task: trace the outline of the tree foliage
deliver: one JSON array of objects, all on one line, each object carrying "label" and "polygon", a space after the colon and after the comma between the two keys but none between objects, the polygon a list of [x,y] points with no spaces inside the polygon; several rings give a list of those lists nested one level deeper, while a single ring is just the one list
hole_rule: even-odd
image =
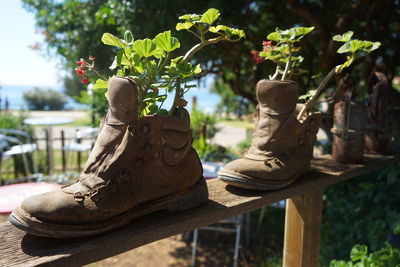
[{"label": "tree foliage", "polygon": [[[200,13],[212,6],[224,12],[224,23],[229,26],[246,30],[247,40],[239,46],[233,46],[229,43],[207,47],[203,53],[194,56],[195,61],[205,67],[198,77],[210,73],[217,74],[232,92],[247,99],[251,103],[256,104],[254,88],[257,81],[265,77],[265,73],[274,73],[272,64],[254,65],[249,55],[250,51],[259,47],[267,32],[274,31],[276,27],[289,28],[295,25],[315,27],[315,32],[304,42],[302,54],[305,59],[302,66],[310,72],[299,80],[302,88],[312,88],[316,82],[311,78],[322,71],[324,75],[337,64],[336,52],[340,44],[332,40],[333,35],[353,30],[359,39],[378,40],[383,44],[378,51],[367,58],[368,65],[363,73],[359,73],[359,77],[366,77],[377,58],[381,59],[387,66],[389,79],[392,79],[399,64],[400,36],[400,2],[396,0],[385,0],[379,1],[367,0],[325,1],[303,0],[266,1],[212,0],[201,1],[177,0],[172,3],[166,0],[154,0],[150,1],[140,0],[96,0],[92,1],[74,0],[55,1],[49,0],[23,0],[27,8],[35,13],[38,28],[45,34],[48,48],[64,59],[64,66],[72,70],[77,59],[91,55],[95,55],[97,67],[103,72],[107,72],[109,64],[113,61],[114,48],[102,45],[99,41],[105,31],[120,37],[128,29],[138,38],[155,35],[160,32],[175,27],[176,19],[183,13]],[[181,39],[183,35],[177,31],[176,36]],[[180,49],[187,50],[183,45]]]}]

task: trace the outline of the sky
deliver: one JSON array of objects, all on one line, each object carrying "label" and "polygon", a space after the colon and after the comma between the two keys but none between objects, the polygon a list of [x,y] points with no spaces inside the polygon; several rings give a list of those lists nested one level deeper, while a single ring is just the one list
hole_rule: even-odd
[{"label": "sky", "polygon": [[27,46],[42,42],[43,38],[40,34],[35,32],[35,22],[33,13],[30,13],[22,7],[22,2],[18,0],[0,0],[0,86],[19,85],[26,85],[48,87],[59,87],[61,83],[58,77],[57,64],[57,60],[46,58]]}]

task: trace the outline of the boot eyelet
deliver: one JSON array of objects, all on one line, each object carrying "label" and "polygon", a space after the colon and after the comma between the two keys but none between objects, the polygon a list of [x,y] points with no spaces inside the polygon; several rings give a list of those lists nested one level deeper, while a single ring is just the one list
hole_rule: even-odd
[{"label": "boot eyelet", "polygon": [[295,152],[295,149],[292,147],[288,149],[289,154],[291,154]]},{"label": "boot eyelet", "polygon": [[143,166],[144,162],[142,158],[138,158],[135,162],[135,166],[139,168]]},{"label": "boot eyelet", "polygon": [[304,144],[304,140],[301,138],[298,139],[298,144],[300,145]]},{"label": "boot eyelet", "polygon": [[144,124],[141,129],[142,133],[147,134],[150,132],[150,128],[148,124]]},{"label": "boot eyelet", "polygon": [[130,176],[127,170],[126,169],[122,169],[121,171],[120,169],[119,175],[120,179],[124,181],[124,182],[128,182],[130,180]]},{"label": "boot eyelet", "polygon": [[150,152],[152,148],[150,143],[145,143],[144,145],[144,149],[146,152]]},{"label": "boot eyelet", "polygon": [[266,160],[265,162],[264,160],[264,163],[266,166],[271,168],[272,166],[272,164],[268,161],[270,160]]},{"label": "boot eyelet", "polygon": [[75,192],[73,195],[73,197],[75,200],[76,201],[79,203],[84,201],[85,197],[81,192]]},{"label": "boot eyelet", "polygon": [[130,136],[135,137],[135,132],[133,127],[131,126],[128,127],[128,132]]}]

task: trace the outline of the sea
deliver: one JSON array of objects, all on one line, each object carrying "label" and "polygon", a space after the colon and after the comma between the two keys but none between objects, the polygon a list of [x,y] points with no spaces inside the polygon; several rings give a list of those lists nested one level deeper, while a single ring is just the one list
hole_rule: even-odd
[{"label": "sea", "polygon": [[[196,96],[197,102],[197,107],[203,111],[207,113],[211,113],[215,112],[215,107],[220,101],[220,97],[216,94],[209,92],[209,88],[210,82],[200,83],[197,88],[192,88],[185,94],[185,98],[188,103],[187,107],[190,111],[192,103],[192,98]],[[17,85],[2,85],[0,88],[0,108],[4,109],[6,101],[8,102],[8,106],[10,110],[27,110],[27,105],[23,98],[23,94],[28,91],[32,90],[33,88],[39,86]],[[68,102],[66,106],[66,110],[81,110],[88,109],[88,106],[80,103],[69,97]],[[171,106],[173,97],[174,96],[170,95],[165,103],[163,107],[168,108]],[[60,92],[64,92],[62,86],[57,88],[49,88]]]}]

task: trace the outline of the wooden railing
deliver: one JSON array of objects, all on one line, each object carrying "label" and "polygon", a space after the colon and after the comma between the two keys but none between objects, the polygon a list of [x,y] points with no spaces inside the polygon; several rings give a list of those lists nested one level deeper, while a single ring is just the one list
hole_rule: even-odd
[{"label": "wooden railing", "polygon": [[292,185],[281,190],[265,192],[244,190],[229,186],[218,180],[212,180],[208,182],[210,197],[206,204],[196,208],[175,214],[161,212],[139,218],[127,226],[109,233],[88,238],[66,239],[50,239],[31,236],[17,229],[7,222],[0,224],[0,266],[34,266],[38,265],[55,266],[79,266],[104,259],[158,240],[162,239],[225,219],[233,216],[260,208],[282,200],[287,199],[283,261],[285,267],[313,267],[318,265],[319,245],[323,190],[328,186],[350,179],[399,161],[400,156],[385,156],[378,155],[366,157],[364,164],[353,165],[336,163],[327,157],[317,158],[312,161],[312,169]]}]

